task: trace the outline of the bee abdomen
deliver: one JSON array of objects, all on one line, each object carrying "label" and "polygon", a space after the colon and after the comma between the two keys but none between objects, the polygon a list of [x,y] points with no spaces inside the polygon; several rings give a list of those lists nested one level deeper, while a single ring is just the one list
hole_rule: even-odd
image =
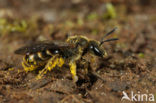
[{"label": "bee abdomen", "polygon": [[59,54],[59,50],[45,50],[47,51],[43,51],[32,54],[26,55],[24,59],[30,64],[34,64],[35,61],[35,63],[45,61],[51,58],[52,57],[54,56],[52,55]]},{"label": "bee abdomen", "polygon": [[46,54],[49,55],[53,56],[53,55],[61,53],[60,52],[60,50],[54,49],[56,50],[50,49],[48,50],[46,50]]},{"label": "bee abdomen", "polygon": [[30,64],[36,64],[37,62],[41,62],[49,59],[50,57],[51,59],[51,56],[46,54],[47,53],[42,52],[38,52],[38,53],[27,55],[23,58]]},{"label": "bee abdomen", "polygon": [[[37,54],[38,58],[40,58],[42,60],[47,60],[53,56],[53,55],[46,54],[48,53],[45,51],[41,51],[43,52],[38,52]],[[36,57],[36,59],[37,59],[37,58]]]}]

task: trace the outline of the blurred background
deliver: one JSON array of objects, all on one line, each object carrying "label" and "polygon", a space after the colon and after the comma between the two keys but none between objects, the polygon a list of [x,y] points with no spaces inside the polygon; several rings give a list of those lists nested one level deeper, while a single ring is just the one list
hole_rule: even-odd
[{"label": "blurred background", "polygon": [[[156,69],[155,71],[156,63],[156,4],[156,0],[0,0],[0,69],[1,70],[0,77],[0,91],[2,91],[2,96],[0,95],[0,101],[14,102],[18,100],[32,100],[36,102],[40,100],[39,98],[44,101],[45,97],[47,102],[48,102],[47,98],[53,98],[51,97],[46,98],[47,94],[41,97],[34,93],[34,94],[29,95],[27,91],[23,88],[23,84],[21,84],[21,79],[18,81],[19,78],[22,78],[22,75],[19,76],[16,72],[11,73],[8,77],[4,76],[9,68],[22,68],[20,64],[22,58],[14,54],[15,50],[23,45],[33,43],[37,41],[50,40],[61,40],[65,42],[66,34],[77,35],[82,35],[86,36],[91,39],[100,40],[104,34],[116,27],[119,28],[113,33],[114,34],[107,38],[116,37],[120,39],[116,42],[106,43],[102,46],[107,50],[109,56],[108,56],[107,60],[103,61],[98,68],[105,68],[101,70],[102,74],[100,75],[108,81],[105,86],[98,89],[94,89],[103,83],[98,81],[93,85],[89,92],[85,88],[87,87],[81,87],[80,91],[74,88],[77,93],[73,94],[77,99],[79,98],[80,102],[74,102],[77,103],[86,102],[91,103],[94,101],[98,101],[98,103],[102,103],[105,101],[112,103],[116,101],[120,101],[122,95],[122,91],[125,90],[129,91],[132,90],[137,92],[137,90],[147,91],[151,91],[153,94],[156,89]],[[60,100],[68,95],[68,92],[63,98],[61,94],[54,99],[59,102]],[[21,95],[17,90],[24,90]],[[103,96],[99,95],[100,93],[104,93]],[[66,93],[68,91],[65,86]],[[83,95],[79,97],[79,93]],[[26,98],[22,98],[23,94]],[[28,77],[25,81],[31,78]],[[58,97],[61,95],[61,99]],[[25,103],[26,101],[21,102]]]},{"label": "blurred background", "polygon": [[[140,47],[137,51],[136,42],[141,44],[138,45],[144,45],[146,39],[151,36],[154,36],[155,26],[155,15],[156,11],[155,6],[156,3],[155,0],[132,0],[134,1],[128,0],[62,0],[64,1],[58,0],[38,0],[40,1],[32,0],[0,0],[0,38],[3,38],[1,42],[4,41],[12,42],[14,47],[22,45],[22,42],[27,43],[27,42],[44,40],[51,39],[57,39],[64,40],[65,34],[69,33],[75,35],[85,35],[89,37],[89,38],[93,38],[99,40],[106,32],[110,31],[113,27],[118,27],[118,31],[115,33],[117,37],[121,38],[120,42],[122,46],[125,45],[131,45],[133,51],[138,52],[146,52]],[[0,48],[3,48],[2,42]],[[151,40],[147,42],[152,42]],[[132,42],[129,44],[127,43]],[[125,46],[128,47],[130,46]]]}]

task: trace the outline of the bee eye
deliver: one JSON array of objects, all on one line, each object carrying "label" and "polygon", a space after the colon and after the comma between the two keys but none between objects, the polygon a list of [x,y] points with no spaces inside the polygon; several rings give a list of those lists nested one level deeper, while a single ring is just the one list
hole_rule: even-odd
[{"label": "bee eye", "polygon": [[93,52],[94,50],[95,55],[100,56],[102,56],[102,54],[100,50],[98,48],[94,47]]},{"label": "bee eye", "polygon": [[94,51],[95,52],[100,53],[99,48],[98,50],[95,46]]}]

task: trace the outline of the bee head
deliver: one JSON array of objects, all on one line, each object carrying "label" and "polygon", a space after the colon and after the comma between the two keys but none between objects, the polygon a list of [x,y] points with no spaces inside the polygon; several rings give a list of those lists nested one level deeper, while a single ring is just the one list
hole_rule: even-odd
[{"label": "bee head", "polygon": [[105,50],[99,45],[100,43],[96,41],[92,40],[90,41],[89,42],[88,48],[88,52],[90,52],[90,53],[103,58],[103,57],[107,56],[107,54]]},{"label": "bee head", "polygon": [[113,38],[105,40],[104,40],[106,36],[107,36],[113,33],[117,28],[115,28],[109,32],[103,36],[103,37],[100,42],[99,42],[92,40],[89,41],[88,49],[89,51],[90,52],[95,55],[98,56],[103,57],[107,56],[107,55],[106,51],[100,46],[105,42],[106,42],[118,40],[118,38]]}]

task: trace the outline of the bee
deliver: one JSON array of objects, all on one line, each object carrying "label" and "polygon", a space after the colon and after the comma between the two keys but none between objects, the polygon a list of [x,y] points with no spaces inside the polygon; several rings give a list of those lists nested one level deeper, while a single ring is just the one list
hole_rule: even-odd
[{"label": "bee", "polygon": [[[76,82],[78,81],[77,70],[77,61],[81,60],[85,54],[89,53],[89,54],[97,56],[104,58],[107,54],[105,50],[103,49],[101,45],[105,42],[114,41],[114,40],[118,40],[118,38],[113,38],[105,40],[104,41],[105,37],[113,33],[116,29],[116,27],[109,32],[103,36],[103,38],[99,41],[88,39],[87,37],[81,36],[69,36],[65,42],[57,41],[45,41],[25,46],[15,51],[16,54],[24,55],[23,59],[22,64],[23,67],[26,72],[31,71],[33,71],[40,67],[43,67],[43,69],[39,71],[39,73],[36,78],[40,78],[49,71],[50,71],[57,67],[61,68],[64,64],[67,64],[69,66],[71,73],[73,81]],[[87,67],[85,69],[87,72]]]}]

